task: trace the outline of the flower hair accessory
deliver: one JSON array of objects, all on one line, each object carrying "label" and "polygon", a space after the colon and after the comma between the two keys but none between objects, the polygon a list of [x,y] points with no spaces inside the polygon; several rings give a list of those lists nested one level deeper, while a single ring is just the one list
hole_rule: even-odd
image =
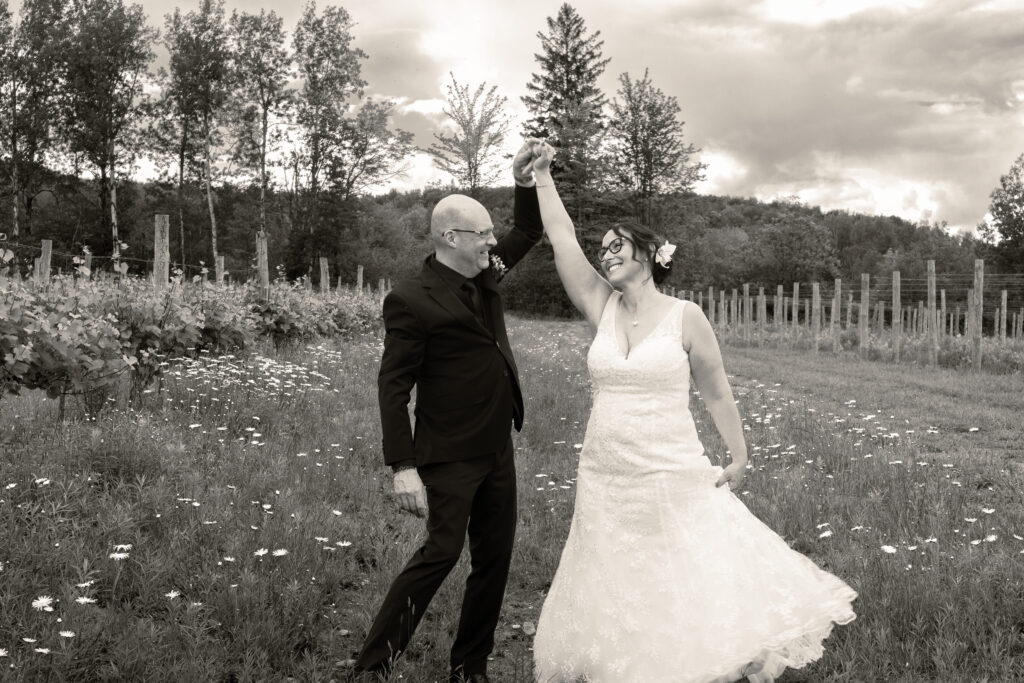
[{"label": "flower hair accessory", "polygon": [[660,265],[667,268],[675,251],[676,246],[670,243],[666,240],[664,244],[657,249],[655,256],[655,261]]}]

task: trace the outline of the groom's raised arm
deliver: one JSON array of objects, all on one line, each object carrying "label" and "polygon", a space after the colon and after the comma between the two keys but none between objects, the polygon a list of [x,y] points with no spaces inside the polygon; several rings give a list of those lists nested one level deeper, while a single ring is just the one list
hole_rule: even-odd
[{"label": "groom's raised arm", "polygon": [[383,451],[386,466],[416,465],[408,408],[412,388],[418,380],[425,350],[425,336],[418,318],[396,292],[392,291],[385,298],[383,305],[383,314],[385,329],[384,349],[378,376],[378,394],[383,436]]},{"label": "groom's raised arm", "polygon": [[515,179],[513,215],[513,229],[499,240],[496,246],[491,249],[491,265],[495,272],[496,279],[500,280],[507,270],[513,267],[543,237],[543,228],[537,194],[532,177],[532,152],[529,140],[518,152],[513,162],[513,175]]}]

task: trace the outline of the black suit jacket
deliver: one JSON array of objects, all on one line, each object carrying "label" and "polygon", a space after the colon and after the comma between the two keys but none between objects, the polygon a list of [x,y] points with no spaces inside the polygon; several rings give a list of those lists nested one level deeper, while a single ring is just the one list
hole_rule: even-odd
[{"label": "black suit jacket", "polygon": [[[463,460],[501,451],[507,443],[512,422],[519,431],[524,417],[523,400],[514,357],[507,338],[502,302],[496,284],[540,239],[543,231],[535,188],[515,187],[514,226],[491,250],[491,267],[475,277],[490,324],[488,330],[429,265],[429,256],[418,276],[399,282],[385,298],[383,312],[386,333],[378,381],[384,457],[387,466],[404,461],[418,465]],[[408,406],[412,388],[416,385],[415,433],[409,425]]]}]

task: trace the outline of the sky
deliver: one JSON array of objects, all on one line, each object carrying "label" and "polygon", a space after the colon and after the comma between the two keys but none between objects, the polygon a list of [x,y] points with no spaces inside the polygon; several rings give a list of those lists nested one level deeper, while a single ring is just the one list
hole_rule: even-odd
[{"label": "sky", "polygon": [[[972,230],[985,216],[992,191],[1024,149],[1024,0],[578,0],[572,3],[590,32],[600,31],[604,56],[612,59],[598,83],[610,100],[615,97],[620,73],[640,77],[647,68],[654,85],[679,101],[685,141],[699,148],[708,176],[696,189],[702,193],[797,201],[826,209],[899,216],[911,221],[946,222],[953,229]],[[513,119],[507,148],[516,149],[527,113],[522,103],[548,17],[556,16],[560,2],[539,0],[347,0],[341,3],[355,20],[354,43],[369,55],[362,65],[368,95],[390,97],[398,103],[394,124],[415,134],[415,143],[425,149],[446,120],[441,110],[449,73],[463,83],[497,85]],[[225,0],[229,11],[275,10],[293,28],[305,0]],[[404,190],[447,179],[421,151],[395,185]],[[177,6],[188,12],[199,0],[141,0],[152,25]]]}]

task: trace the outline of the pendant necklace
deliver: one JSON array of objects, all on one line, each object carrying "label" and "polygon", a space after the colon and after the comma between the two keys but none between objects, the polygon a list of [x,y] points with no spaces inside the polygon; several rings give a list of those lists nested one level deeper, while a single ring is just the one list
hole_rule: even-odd
[{"label": "pendant necklace", "polygon": [[[632,325],[634,328],[638,326],[638,318],[639,306],[637,305],[636,309],[633,313],[633,318]],[[623,305],[626,309],[629,314],[628,305],[627,307],[623,298]]]}]

